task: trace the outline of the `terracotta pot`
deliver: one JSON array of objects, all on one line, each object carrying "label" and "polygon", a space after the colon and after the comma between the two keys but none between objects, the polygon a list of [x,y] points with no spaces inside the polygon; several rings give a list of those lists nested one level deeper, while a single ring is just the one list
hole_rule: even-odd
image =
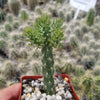
[{"label": "terracotta pot", "polygon": [[[61,77],[64,79],[66,77],[70,80],[68,81],[73,92],[74,96],[76,100],[80,100],[75,91],[73,87],[69,76],[65,74],[59,74],[54,76],[57,77],[59,76],[57,75],[63,76]],[[21,100],[21,96],[22,88],[22,83],[24,79],[28,80],[26,79],[32,79],[36,80],[43,77],[44,76],[23,76],[21,79],[21,86],[20,91],[19,100]]]}]

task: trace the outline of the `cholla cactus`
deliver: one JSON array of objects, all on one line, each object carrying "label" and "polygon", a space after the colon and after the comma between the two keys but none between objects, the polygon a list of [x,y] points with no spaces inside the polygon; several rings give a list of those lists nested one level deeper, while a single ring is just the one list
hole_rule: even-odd
[{"label": "cholla cactus", "polygon": [[27,0],[28,7],[28,9],[33,10],[34,10],[35,7],[37,3],[37,0]]},{"label": "cholla cactus", "polygon": [[4,21],[5,21],[6,15],[6,13],[2,10],[0,8],[0,23]]},{"label": "cholla cactus", "polygon": [[83,67],[84,66],[79,65],[77,66],[76,67],[75,71],[77,76],[79,76],[83,75],[85,71]]},{"label": "cholla cactus", "polygon": [[88,14],[86,21],[87,25],[91,26],[92,25],[94,24],[95,10],[92,8],[91,8]]},{"label": "cholla cactus", "polygon": [[20,1],[18,0],[8,0],[8,5],[10,10],[14,15],[18,15],[19,13],[19,11],[21,7]]},{"label": "cholla cactus", "polygon": [[53,47],[57,47],[57,46],[61,45],[61,42],[64,38],[63,30],[63,26],[62,26],[63,24],[62,20],[58,19],[56,19],[52,21],[51,21],[49,16],[45,15],[41,16],[40,18],[38,18],[36,23],[35,23],[33,28],[28,28],[24,31],[27,32],[23,34],[29,39],[27,39],[31,44],[32,45],[36,45],[38,47],[42,47],[42,60],[43,66],[42,71],[44,78],[44,84],[45,92],[50,95],[54,94],[55,92],[54,85],[54,81],[53,77],[54,73],[54,69],[53,65],[54,67],[53,51]]},{"label": "cholla cactus", "polygon": [[21,19],[24,21],[28,20],[28,15],[26,11],[24,10],[22,11],[21,12]]}]

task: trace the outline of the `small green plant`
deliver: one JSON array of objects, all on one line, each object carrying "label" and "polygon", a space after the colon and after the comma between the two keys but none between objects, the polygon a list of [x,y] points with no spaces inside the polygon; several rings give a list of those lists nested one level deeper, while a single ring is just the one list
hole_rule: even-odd
[{"label": "small green plant", "polygon": [[8,37],[8,35],[6,31],[1,31],[0,34],[1,37],[5,39],[9,38]]},{"label": "small green plant", "polygon": [[8,0],[8,5],[10,10],[14,15],[18,15],[19,13],[19,11],[21,7],[20,1],[18,0]]},{"label": "small green plant", "polygon": [[94,24],[95,12],[96,11],[92,8],[91,8],[87,16],[86,22],[88,26],[89,25],[90,26]]},{"label": "small green plant", "polygon": [[41,53],[42,51],[42,61],[43,65],[42,67],[42,71],[44,78],[44,84],[45,92],[50,95],[53,95],[55,92],[54,85],[54,81],[53,77],[54,73],[54,64],[53,51],[53,47],[57,47],[62,44],[61,43],[61,42],[64,38],[63,30],[64,26],[63,28],[63,23],[61,19],[56,19],[52,21],[51,22],[50,16],[46,15],[42,15],[41,17],[37,19],[36,23],[35,23],[33,28],[30,27],[26,29],[24,34],[27,38],[27,41],[31,42],[30,43],[30,45],[37,45],[35,46],[40,47],[42,48]]},{"label": "small green plant", "polygon": [[24,9],[22,12],[21,10],[21,19],[24,21],[28,20],[28,15]]},{"label": "small green plant", "polygon": [[6,13],[2,10],[0,8],[0,23],[4,21],[5,21],[6,15]]},{"label": "small green plant", "polygon": [[9,24],[5,24],[5,30],[9,32],[12,31],[12,26]]},{"label": "small green plant", "polygon": [[37,0],[27,0],[28,7],[28,9],[33,10],[34,10],[35,7],[37,3]]}]

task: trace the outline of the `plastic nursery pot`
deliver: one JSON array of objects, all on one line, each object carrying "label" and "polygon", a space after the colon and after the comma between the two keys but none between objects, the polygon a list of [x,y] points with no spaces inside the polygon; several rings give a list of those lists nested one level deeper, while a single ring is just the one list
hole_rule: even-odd
[{"label": "plastic nursery pot", "polygon": [[[62,76],[63,80],[66,76],[68,79],[68,81],[70,85],[71,90],[72,89],[74,96],[75,100],[80,100],[75,91],[73,87],[69,76],[65,74],[59,74],[54,76],[56,77],[60,76],[58,75]],[[22,83],[24,79],[28,80],[26,79],[32,79],[36,80],[43,77],[44,76],[23,76],[21,79],[21,85],[19,97],[19,100],[21,100],[22,87]]]}]

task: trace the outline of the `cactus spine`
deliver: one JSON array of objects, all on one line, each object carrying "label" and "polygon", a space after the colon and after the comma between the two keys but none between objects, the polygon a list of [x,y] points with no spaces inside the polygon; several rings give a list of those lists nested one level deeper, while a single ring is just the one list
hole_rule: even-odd
[{"label": "cactus spine", "polygon": [[32,30],[32,28],[27,28],[25,31],[24,35],[29,38],[28,39],[28,41],[32,44],[30,45],[34,45],[34,44],[39,47],[42,47],[42,51],[41,49],[42,55],[42,62],[43,64],[42,71],[44,78],[44,88],[46,93],[50,95],[53,95],[55,93],[54,82],[54,77],[53,79],[54,71],[54,66],[53,51],[53,47],[56,47],[60,45],[61,44],[60,42],[64,39],[63,28],[62,26],[63,24],[62,20],[58,19],[52,21],[50,20],[50,16],[44,15],[42,16],[41,17],[37,19],[37,21],[34,26]]},{"label": "cactus spine", "polygon": [[19,12],[21,5],[19,0],[9,0],[8,3],[9,8],[11,12],[15,15],[18,15],[19,13]]}]

